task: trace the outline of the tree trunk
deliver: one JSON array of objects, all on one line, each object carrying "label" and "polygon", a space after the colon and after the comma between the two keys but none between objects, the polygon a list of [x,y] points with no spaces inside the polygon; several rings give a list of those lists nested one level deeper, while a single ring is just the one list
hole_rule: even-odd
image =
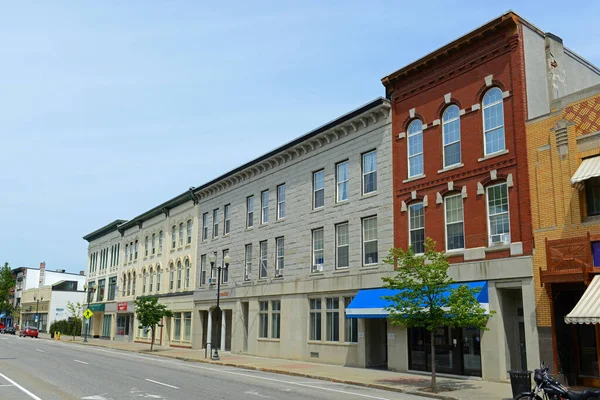
[{"label": "tree trunk", "polygon": [[431,386],[432,392],[436,392],[436,379],[435,358],[435,350],[434,335],[434,331],[431,331],[430,335],[431,351]]},{"label": "tree trunk", "polygon": [[152,334],[151,347],[151,351],[153,351],[153,347],[155,339],[155,328],[154,326],[150,329],[152,329]]}]

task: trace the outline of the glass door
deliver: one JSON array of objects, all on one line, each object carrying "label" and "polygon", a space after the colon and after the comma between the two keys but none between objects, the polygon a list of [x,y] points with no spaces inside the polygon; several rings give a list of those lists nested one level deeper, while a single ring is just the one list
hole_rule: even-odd
[{"label": "glass door", "polygon": [[103,316],[102,333],[102,337],[105,338],[110,338],[111,332],[112,315],[105,315]]},{"label": "glass door", "polygon": [[462,355],[463,371],[464,375],[475,376],[481,376],[481,357],[480,330],[476,328],[462,328]]}]

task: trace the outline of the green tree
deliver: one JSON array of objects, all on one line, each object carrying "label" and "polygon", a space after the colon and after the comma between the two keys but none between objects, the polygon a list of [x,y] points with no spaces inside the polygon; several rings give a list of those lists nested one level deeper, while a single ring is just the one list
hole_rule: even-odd
[{"label": "green tree", "polygon": [[16,280],[8,263],[6,261],[0,269],[0,313],[4,313],[7,315],[11,315],[14,311],[14,307],[13,303],[10,298],[11,290],[14,290],[16,284]]},{"label": "green tree", "polygon": [[[66,307],[72,319],[74,327],[82,323],[81,317],[84,304],[80,302],[74,303],[68,301]],[[71,333],[73,337],[73,340],[75,340],[75,336],[79,333],[76,329],[72,329]]]},{"label": "green tree", "polygon": [[146,296],[140,298],[135,301],[136,311],[136,316],[140,324],[139,328],[141,329],[146,327],[150,329],[152,334],[151,347],[152,352],[155,339],[155,331],[157,326],[162,327],[161,321],[163,317],[172,317],[173,313],[169,310],[165,304],[158,304],[158,298],[154,296]]},{"label": "green tree", "polygon": [[474,327],[484,330],[488,330],[487,325],[488,318],[493,315],[493,311],[487,313],[475,298],[480,289],[472,289],[465,285],[461,285],[457,288],[450,286],[456,282],[448,274],[449,264],[444,253],[435,251],[436,243],[431,239],[427,237],[424,255],[415,255],[411,247],[406,251],[399,248],[391,249],[384,262],[394,266],[397,275],[383,278],[384,286],[399,291],[395,296],[389,296],[384,298],[392,303],[387,309],[390,313],[388,319],[392,324],[409,328],[416,327],[424,328],[431,333],[431,390],[436,392],[435,343],[433,333],[437,328],[445,326],[454,327]]}]

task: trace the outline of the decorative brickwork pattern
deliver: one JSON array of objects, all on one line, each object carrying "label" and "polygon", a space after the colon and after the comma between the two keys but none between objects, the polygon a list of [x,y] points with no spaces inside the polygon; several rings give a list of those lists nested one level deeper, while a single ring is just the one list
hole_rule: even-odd
[{"label": "decorative brickwork pattern", "polygon": [[564,109],[563,114],[565,119],[576,124],[575,132],[577,136],[589,133],[600,131],[600,98],[593,98],[568,106]]}]

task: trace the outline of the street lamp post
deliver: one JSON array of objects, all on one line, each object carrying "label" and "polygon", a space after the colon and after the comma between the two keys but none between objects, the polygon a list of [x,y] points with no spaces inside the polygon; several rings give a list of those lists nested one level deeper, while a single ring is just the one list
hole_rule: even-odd
[{"label": "street lamp post", "polygon": [[[84,292],[87,292],[87,309],[89,309],[90,305],[90,294],[92,294],[96,291],[94,287],[89,287],[89,292],[88,289],[88,285],[86,282],[84,285]],[[85,325],[86,325],[85,329],[84,338],[83,342],[86,343],[88,342],[89,324],[89,319],[85,318]]]},{"label": "street lamp post", "polygon": [[39,312],[39,303],[41,299],[43,302],[43,297],[39,298],[36,296],[34,296],[34,301],[36,301],[36,318],[37,328],[39,332],[39,330],[40,320],[38,310]]},{"label": "street lamp post", "polygon": [[[213,269],[216,268],[217,270],[217,298],[216,313],[218,318],[220,311],[220,292],[221,274],[222,270],[228,270],[229,265],[231,262],[231,257],[228,253],[223,259],[225,266],[223,267],[215,267],[216,255],[215,257],[214,253],[209,256],[209,260],[211,265],[211,277],[213,274]],[[214,351],[212,357],[213,360],[219,360],[218,349],[220,345],[220,333],[219,329],[222,322],[217,318],[216,331],[217,342],[214,347]]]}]

